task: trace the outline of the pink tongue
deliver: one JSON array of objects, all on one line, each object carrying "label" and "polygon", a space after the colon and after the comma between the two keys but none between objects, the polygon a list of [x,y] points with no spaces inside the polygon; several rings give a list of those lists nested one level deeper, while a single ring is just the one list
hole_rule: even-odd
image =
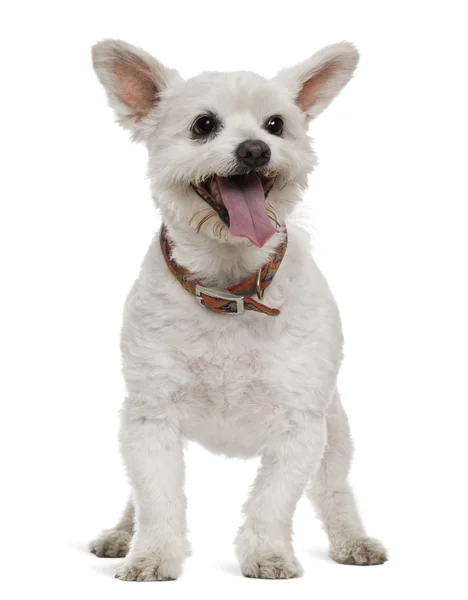
[{"label": "pink tongue", "polygon": [[240,176],[233,179],[221,177],[217,177],[218,186],[225,206],[229,214],[231,235],[246,237],[258,247],[262,247],[277,231],[272,224],[266,210],[264,189],[260,179],[253,171],[246,176]]}]

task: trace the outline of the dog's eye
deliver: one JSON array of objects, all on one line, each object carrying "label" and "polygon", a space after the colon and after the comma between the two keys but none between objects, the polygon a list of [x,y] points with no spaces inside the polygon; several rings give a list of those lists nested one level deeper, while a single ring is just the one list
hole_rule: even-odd
[{"label": "dog's eye", "polygon": [[201,137],[206,136],[215,131],[218,125],[216,119],[211,115],[203,115],[198,117],[195,121],[192,126],[192,131],[197,137]]},{"label": "dog's eye", "polygon": [[283,131],[283,127],[284,123],[280,116],[272,116],[266,121],[265,125],[265,129],[270,133],[274,135],[280,136]]}]

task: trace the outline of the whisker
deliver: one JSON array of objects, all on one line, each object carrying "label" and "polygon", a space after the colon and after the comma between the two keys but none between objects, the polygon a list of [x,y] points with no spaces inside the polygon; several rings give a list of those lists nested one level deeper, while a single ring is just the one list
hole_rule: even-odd
[{"label": "whisker", "polygon": [[267,207],[266,210],[269,215],[270,215],[270,219],[274,222],[277,227],[280,227],[280,225],[278,221],[276,213],[273,210],[273,209]]},{"label": "whisker", "polygon": [[201,219],[196,228],[197,233],[200,233],[201,227],[212,217],[217,215],[215,211],[211,210],[209,214],[206,215]]}]

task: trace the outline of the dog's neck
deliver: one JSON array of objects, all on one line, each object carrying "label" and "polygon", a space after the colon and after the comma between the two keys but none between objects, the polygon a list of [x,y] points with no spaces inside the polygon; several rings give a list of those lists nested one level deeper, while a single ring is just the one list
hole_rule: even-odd
[{"label": "dog's neck", "polygon": [[276,233],[263,248],[259,248],[248,242],[239,244],[222,243],[203,234],[195,232],[189,225],[174,221],[166,216],[164,220],[170,238],[174,244],[174,248],[172,256],[177,263],[189,270],[191,274],[205,285],[224,288],[234,285],[255,272],[266,263],[274,250],[283,240],[283,233]]}]

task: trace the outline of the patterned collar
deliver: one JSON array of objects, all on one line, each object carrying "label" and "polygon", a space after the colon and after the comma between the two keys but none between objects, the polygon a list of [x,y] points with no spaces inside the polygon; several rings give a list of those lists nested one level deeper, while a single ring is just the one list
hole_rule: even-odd
[{"label": "patterned collar", "polygon": [[174,245],[167,235],[167,228],[163,225],[161,229],[160,238],[161,250],[170,271],[179,282],[191,295],[195,296],[199,304],[214,312],[231,315],[241,315],[246,310],[251,310],[271,316],[276,316],[280,314],[280,309],[271,308],[255,300],[252,296],[256,294],[259,299],[263,299],[264,292],[272,282],[273,278],[281,264],[287,248],[287,236],[286,232],[283,241],[277,248],[266,263],[255,273],[249,276],[237,284],[224,289],[208,287],[204,286],[191,275],[189,271],[175,262],[171,256]]}]

